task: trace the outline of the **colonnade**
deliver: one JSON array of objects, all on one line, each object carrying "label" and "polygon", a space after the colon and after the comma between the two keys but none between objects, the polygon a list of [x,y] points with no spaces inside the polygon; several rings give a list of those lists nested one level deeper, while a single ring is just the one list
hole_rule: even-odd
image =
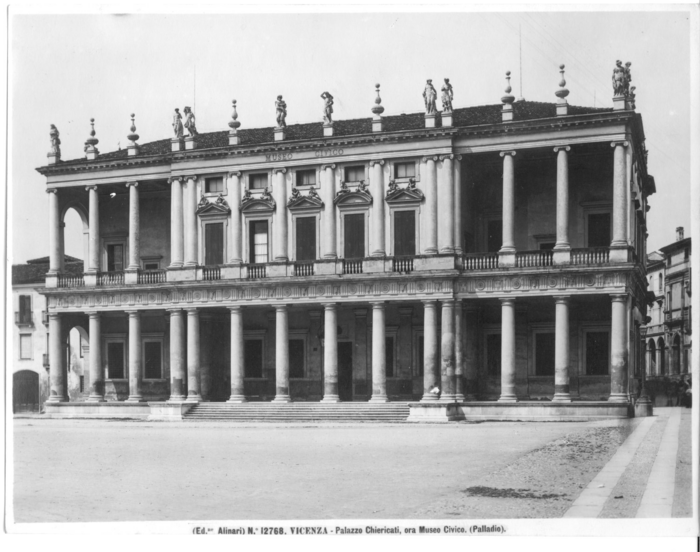
[{"label": "colonnade", "polygon": [[[476,344],[478,320],[476,303],[449,298],[441,300],[424,300],[423,402],[439,401],[446,402],[474,400],[477,380]],[[168,309],[170,324],[170,402],[198,402],[202,400],[202,384],[209,381],[210,362],[207,355],[202,353],[201,339],[208,339],[207,332],[200,332],[200,319],[205,310],[195,307]],[[611,388],[610,401],[625,403],[628,399],[627,381],[628,365],[627,325],[629,317],[627,294],[611,295]],[[553,297],[555,312],[555,392],[552,400],[556,402],[571,402],[569,383],[571,366],[569,340],[570,295]],[[514,402],[518,400],[516,388],[515,298],[501,298],[501,387],[500,402]],[[387,402],[386,350],[386,301],[372,302],[372,352],[371,359],[372,387],[371,402]],[[338,402],[338,303],[322,303],[324,314],[324,367],[323,402]],[[245,306],[229,306],[230,317],[231,356],[230,360],[231,390],[229,402],[245,402],[244,379],[244,336],[243,329]],[[276,391],[274,402],[290,402],[288,342],[289,338],[288,304],[274,305],[276,326]],[[61,351],[62,314],[51,312],[49,316],[50,356],[50,402],[66,402],[66,369]],[[129,402],[142,402],[141,310],[128,310],[129,374]],[[100,312],[89,311],[90,349],[89,363],[90,383],[88,402],[104,401],[104,369],[102,365]],[[438,316],[441,321],[439,333]]]}]

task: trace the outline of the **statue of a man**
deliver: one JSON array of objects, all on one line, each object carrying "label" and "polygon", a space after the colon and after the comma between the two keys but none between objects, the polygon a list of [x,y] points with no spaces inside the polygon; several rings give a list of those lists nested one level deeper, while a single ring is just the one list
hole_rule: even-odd
[{"label": "statue of a man", "polygon": [[50,124],[50,136],[51,148],[50,153],[60,157],[60,146],[61,142],[59,137],[60,133],[54,124]]},{"label": "statue of a man", "polygon": [[175,108],[172,125],[173,127],[175,138],[179,139],[183,138],[184,133],[182,120],[182,116],[180,113],[178,108]]},{"label": "statue of a man", "polygon": [[324,123],[330,125],[333,121],[332,122],[333,104],[334,104],[333,97],[329,92],[324,91],[321,96],[324,100],[324,108],[323,117]]},{"label": "statue of a man", "polygon": [[275,104],[276,109],[276,113],[277,127],[282,128],[286,127],[286,122],[287,108],[286,102],[282,99],[282,95],[278,95]]},{"label": "statue of a man", "polygon": [[188,135],[191,137],[197,136],[198,134],[195,121],[195,116],[190,107],[186,106],[184,109],[186,119],[184,124],[184,128],[188,130]]},{"label": "statue of a man", "polygon": [[626,62],[624,69],[624,95],[628,98],[630,91],[630,83],[632,79],[630,70],[631,62]]},{"label": "statue of a man", "polygon": [[615,96],[623,96],[625,92],[625,70],[622,66],[621,60],[617,60],[616,65],[613,71],[612,78],[612,83]]},{"label": "statue of a man", "polygon": [[426,114],[431,115],[436,113],[436,102],[437,94],[435,89],[432,84],[432,80],[428,79],[425,86],[423,94],[425,105]]},{"label": "statue of a man", "polygon": [[441,98],[443,111],[446,112],[451,113],[453,109],[452,105],[453,95],[453,88],[449,81],[449,77],[444,79],[444,84],[441,89],[442,94]]}]

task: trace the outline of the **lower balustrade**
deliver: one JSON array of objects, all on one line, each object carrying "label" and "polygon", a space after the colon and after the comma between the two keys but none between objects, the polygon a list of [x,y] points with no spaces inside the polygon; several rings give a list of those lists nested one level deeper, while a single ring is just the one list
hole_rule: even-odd
[{"label": "lower balustrade", "polygon": [[610,253],[609,248],[603,247],[597,248],[589,248],[571,249],[571,264],[579,266],[582,265],[588,265],[605,264],[609,263],[609,257]]},{"label": "lower balustrade", "polygon": [[411,273],[414,269],[414,257],[394,257],[392,260],[392,272],[405,273]]},{"label": "lower balustrade", "polygon": [[498,269],[498,254],[495,252],[490,252],[488,253],[469,253],[464,255],[462,261],[462,268],[465,270],[481,270]]},{"label": "lower balustrade", "polygon": [[145,270],[143,271],[139,271],[138,278],[138,284],[151,284],[162,283],[166,282],[167,270]]},{"label": "lower balustrade", "polygon": [[82,287],[85,285],[84,278],[82,275],[58,275],[58,288],[69,288]]},{"label": "lower balustrade", "polygon": [[101,272],[97,274],[97,286],[115,286],[124,284],[124,271],[113,271],[111,272]]},{"label": "lower balustrade", "polygon": [[204,281],[213,281],[221,279],[221,268],[218,266],[203,266],[202,269],[202,277]]},{"label": "lower balustrade", "polygon": [[294,276],[314,276],[314,261],[301,261],[294,263]]},{"label": "lower balustrade", "polygon": [[266,269],[266,264],[247,264],[247,270],[246,279],[257,279],[266,278],[267,274]]},{"label": "lower balustrade", "polygon": [[363,274],[363,259],[343,259],[343,274]]},{"label": "lower balustrade", "polygon": [[520,251],[516,252],[516,267],[521,268],[553,266],[553,250],[534,250],[532,251]]}]

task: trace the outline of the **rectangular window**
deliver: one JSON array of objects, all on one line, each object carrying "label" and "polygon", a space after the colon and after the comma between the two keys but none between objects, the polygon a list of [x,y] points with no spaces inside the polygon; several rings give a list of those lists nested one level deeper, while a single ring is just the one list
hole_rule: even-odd
[{"label": "rectangular window", "polygon": [[386,372],[386,377],[394,377],[395,373],[394,366],[394,337],[390,336],[385,338],[385,350]]},{"label": "rectangular window", "polygon": [[262,378],[263,356],[263,340],[258,339],[252,340],[245,340],[244,350],[245,366],[244,370],[246,378]]},{"label": "rectangular window", "polygon": [[144,341],[143,346],[144,379],[162,379],[162,345],[161,341]]},{"label": "rectangular window", "polygon": [[124,271],[124,244],[107,244],[107,271],[111,272],[116,271]]},{"label": "rectangular window", "polygon": [[310,217],[300,217],[296,219],[296,260],[301,261],[316,259],[316,217],[312,216]]},{"label": "rectangular window", "polygon": [[365,216],[362,212],[358,214],[349,214],[344,216],[344,258],[348,259],[361,258],[365,257]]},{"label": "rectangular window", "polygon": [[32,357],[32,338],[31,334],[20,334],[20,359],[26,360],[30,360]]},{"label": "rectangular window", "polygon": [[503,244],[502,233],[502,228],[503,224],[502,220],[489,220],[487,226],[487,252],[496,252],[500,250]]},{"label": "rectangular window", "polygon": [[611,240],[611,222],[610,213],[593,213],[588,215],[587,242],[587,247],[606,247],[610,246]]},{"label": "rectangular window", "polygon": [[605,331],[590,331],[585,334],[586,375],[608,375],[609,369],[609,332]]},{"label": "rectangular window", "polygon": [[205,225],[205,265],[209,266],[220,265],[224,263],[224,223],[210,223]]},{"label": "rectangular window", "polygon": [[305,361],[304,356],[304,340],[300,339],[291,339],[289,342],[289,378],[304,378],[304,365]]},{"label": "rectangular window", "polygon": [[250,221],[250,231],[249,236],[250,240],[249,247],[249,262],[254,263],[268,263],[268,221]]},{"label": "rectangular window", "polygon": [[411,178],[415,177],[415,163],[411,162],[407,163],[394,163],[394,178]]},{"label": "rectangular window", "polygon": [[345,168],[345,182],[359,182],[365,179],[365,171],[364,166],[353,166]]},{"label": "rectangular window", "polygon": [[19,324],[32,324],[31,295],[19,295]]},{"label": "rectangular window", "polygon": [[394,213],[394,256],[412,256],[416,254],[416,238],[415,234],[416,230],[416,213],[413,211],[398,211]]},{"label": "rectangular window", "polygon": [[144,263],[144,270],[158,270],[160,267],[158,262],[147,262],[149,263]]},{"label": "rectangular window", "polygon": [[250,175],[249,180],[250,186],[249,184],[250,189],[263,189],[267,188],[268,184],[268,176],[265,172],[261,174],[254,174]]},{"label": "rectangular window", "polygon": [[486,339],[486,349],[487,371],[488,375],[495,376],[500,376],[501,372],[501,334],[487,334]]},{"label": "rectangular window", "polygon": [[205,193],[223,193],[224,187],[223,177],[211,177],[205,179]]},{"label": "rectangular window", "polygon": [[555,362],[555,333],[537,333],[535,336],[535,375],[540,376],[553,376],[555,372],[554,366]]},{"label": "rectangular window", "polygon": [[301,170],[296,172],[296,186],[310,186],[316,184],[316,171],[313,169],[309,170]]},{"label": "rectangular window", "polygon": [[113,341],[107,343],[107,353],[108,375],[109,379],[125,379],[125,344],[121,341],[117,342]]}]

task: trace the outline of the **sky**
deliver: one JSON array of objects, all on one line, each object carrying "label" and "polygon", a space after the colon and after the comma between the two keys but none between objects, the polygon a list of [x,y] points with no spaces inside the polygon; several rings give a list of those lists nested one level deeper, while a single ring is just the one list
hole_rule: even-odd
[{"label": "sky", "polygon": [[[74,15],[10,14],[9,70],[10,94],[10,237],[13,264],[48,255],[48,204],[45,180],[34,168],[47,164],[50,123],[59,128],[63,160],[81,157],[93,117],[102,153],[125,147],[133,112],[141,143],[170,137],[172,109],[193,106],[199,132],[227,130],[235,97],[242,129],[275,125],[274,98],[281,93],[288,104],[287,123],[321,121],[323,90],[334,94],[334,118],[371,117],[375,83],[380,83],[385,115],[423,111],[422,91],[425,79],[451,78],[455,108],[499,103],[505,86],[505,70],[511,70],[514,95],[530,100],[554,102],[560,76],[558,66],[565,63],[569,104],[612,108],[611,73],[616,60],[632,61],[632,84],[637,87],[637,111],[642,114],[649,153],[648,171],[655,177],[658,192],[650,198],[648,251],[675,241],[675,226],[684,226],[690,234],[690,28],[687,7],[673,12],[670,6],[660,11],[633,12],[629,6],[622,12],[304,13],[230,14]],[[82,233],[77,215],[70,210],[66,220],[66,253],[82,258]]]}]

